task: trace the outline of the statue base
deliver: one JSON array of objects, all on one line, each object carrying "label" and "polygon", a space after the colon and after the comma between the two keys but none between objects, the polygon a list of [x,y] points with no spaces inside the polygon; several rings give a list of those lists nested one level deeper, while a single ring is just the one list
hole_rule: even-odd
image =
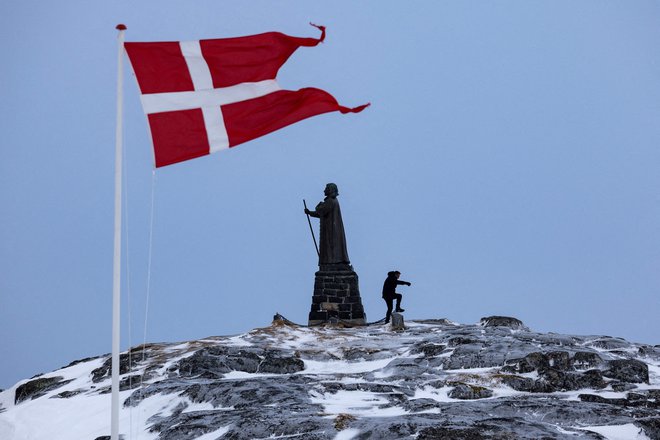
[{"label": "statue base", "polygon": [[308,324],[316,325],[328,322],[338,322],[356,325],[362,325],[366,323],[366,316],[361,301],[358,284],[358,276],[350,264],[330,264],[321,265],[315,275],[314,293],[312,299],[312,304]]}]

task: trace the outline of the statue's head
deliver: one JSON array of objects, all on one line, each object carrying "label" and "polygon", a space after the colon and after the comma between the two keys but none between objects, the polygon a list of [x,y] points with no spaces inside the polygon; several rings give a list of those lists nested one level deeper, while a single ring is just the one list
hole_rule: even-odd
[{"label": "statue's head", "polygon": [[328,183],[325,188],[324,193],[326,196],[335,197],[338,195],[338,189],[336,184],[332,183]]}]

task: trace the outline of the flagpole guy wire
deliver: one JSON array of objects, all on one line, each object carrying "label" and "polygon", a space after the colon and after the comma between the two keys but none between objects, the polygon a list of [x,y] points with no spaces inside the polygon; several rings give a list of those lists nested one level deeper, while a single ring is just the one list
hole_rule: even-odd
[{"label": "flagpole guy wire", "polygon": [[119,371],[120,319],[121,266],[122,198],[122,151],[123,129],[123,68],[124,34],[127,26],[119,24],[115,27],[119,31],[117,36],[118,44],[117,87],[116,130],[115,161],[115,191],[114,214],[114,242],[113,275],[112,337],[112,366],[111,371],[112,375],[111,398],[111,440],[119,440]]},{"label": "flagpole guy wire", "polygon": [[[318,247],[313,229],[310,218],[309,214],[306,213],[307,218],[313,240],[317,254],[320,258],[320,253]],[[306,203],[305,199],[303,199],[304,207],[306,211],[308,209]]]}]

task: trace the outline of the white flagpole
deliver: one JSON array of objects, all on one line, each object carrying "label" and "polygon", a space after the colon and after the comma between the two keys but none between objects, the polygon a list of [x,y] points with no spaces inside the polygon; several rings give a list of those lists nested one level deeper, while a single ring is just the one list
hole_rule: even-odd
[{"label": "white flagpole", "polygon": [[112,343],[112,367],[111,430],[111,440],[119,440],[119,382],[120,316],[121,268],[121,234],[122,226],[121,222],[122,198],[122,173],[123,101],[123,61],[125,25],[120,24],[115,27],[119,31],[118,36],[117,106],[116,113],[116,142],[115,165],[114,247],[113,272]]}]

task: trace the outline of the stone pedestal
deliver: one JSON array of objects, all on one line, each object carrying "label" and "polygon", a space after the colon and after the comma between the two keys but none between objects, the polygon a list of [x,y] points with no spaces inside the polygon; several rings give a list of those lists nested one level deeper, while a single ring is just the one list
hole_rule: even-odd
[{"label": "stone pedestal", "polygon": [[333,264],[329,265],[321,265],[315,275],[314,293],[313,293],[311,310],[309,314],[309,325],[314,325],[326,322],[341,321],[353,324],[366,324],[366,316],[361,301],[358,284],[358,276],[354,271],[351,265],[343,264]]},{"label": "stone pedestal", "polygon": [[403,314],[395,312],[391,314],[391,326],[392,330],[399,331],[405,330],[405,326]]}]

